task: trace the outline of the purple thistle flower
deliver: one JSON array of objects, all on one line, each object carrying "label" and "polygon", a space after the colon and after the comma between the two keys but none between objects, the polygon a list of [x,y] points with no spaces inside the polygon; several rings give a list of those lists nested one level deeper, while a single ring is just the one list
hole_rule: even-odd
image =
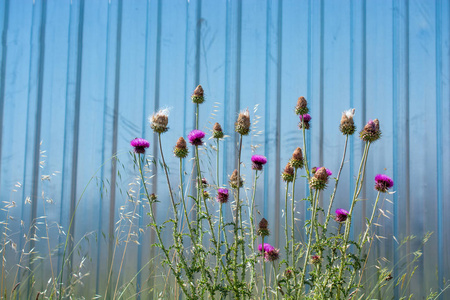
[{"label": "purple thistle flower", "polygon": [[391,178],[384,174],[379,174],[375,176],[375,183],[376,181],[375,188],[376,190],[382,192],[387,192],[394,184],[393,180]]},{"label": "purple thistle flower", "polygon": [[255,170],[261,171],[263,167],[263,165],[267,163],[267,159],[265,156],[261,155],[254,155],[251,157],[252,165],[252,169]]},{"label": "purple thistle flower", "polygon": [[[264,243],[264,252],[268,252],[273,249],[275,248],[271,245],[266,243]],[[258,247],[259,252],[262,252],[263,250],[263,245],[261,244],[259,244]]]},{"label": "purple thistle flower", "polygon": [[279,259],[279,249],[278,249],[272,247],[272,249],[271,249],[265,253],[265,260],[269,262],[275,261],[275,260]]},{"label": "purple thistle flower", "polygon": [[195,129],[190,132],[188,136],[188,139],[191,144],[195,146],[201,146],[203,143],[202,139],[205,137],[205,133],[203,131]]},{"label": "purple thistle flower", "polygon": [[308,114],[303,114],[305,115],[301,115],[299,116],[300,120],[299,127],[301,130],[304,122],[305,129],[309,129],[310,128],[309,121],[311,120],[311,116]]},{"label": "purple thistle flower", "polygon": [[148,148],[150,145],[150,143],[146,140],[142,138],[134,138],[130,143],[131,146],[135,148],[134,149],[135,153],[139,153],[140,154],[145,153],[145,148]]},{"label": "purple thistle flower", "polygon": [[338,209],[334,212],[336,213],[335,221],[340,223],[341,222],[345,222],[347,219],[349,212],[347,210],[340,208],[342,209]]},{"label": "purple thistle flower", "polygon": [[311,116],[309,114],[306,114],[298,116],[300,117],[300,122],[301,120],[302,122],[303,118],[305,123],[310,121],[311,120]]},{"label": "purple thistle flower", "polygon": [[229,194],[228,193],[228,189],[224,188],[219,188],[218,190],[217,197],[217,201],[222,204],[223,204],[228,202],[228,198]]}]

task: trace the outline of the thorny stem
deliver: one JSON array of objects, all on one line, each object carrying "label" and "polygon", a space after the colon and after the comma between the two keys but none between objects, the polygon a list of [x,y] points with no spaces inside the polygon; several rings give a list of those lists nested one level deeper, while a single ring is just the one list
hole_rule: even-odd
[{"label": "thorny stem", "polygon": [[267,300],[268,290],[266,276],[266,272],[265,255],[265,251],[264,236],[262,236],[262,255],[263,271],[264,285],[264,289],[263,296],[264,294],[263,300],[264,298],[264,296]]},{"label": "thorny stem", "polygon": [[[343,251],[343,256],[341,262],[337,280],[340,282],[342,277],[347,257],[346,252],[347,254],[347,249],[350,230],[352,218],[352,213],[359,194],[363,183],[362,169],[365,171],[365,167],[367,160],[368,153],[370,145],[370,142],[366,142],[365,147],[359,168],[357,180],[355,185],[355,189],[351,205],[347,219],[346,224],[344,236]],[[340,295],[341,288],[338,288],[337,296],[339,297]]]},{"label": "thorny stem", "polygon": [[[193,230],[192,229],[188,216],[187,209],[185,201],[184,190],[183,182],[182,165],[182,158],[180,158],[180,180],[181,194],[181,198],[182,200],[184,213],[188,227],[189,231],[191,235],[195,236],[195,234]],[[181,228],[181,225],[180,226]]]},{"label": "thorny stem", "polygon": [[276,270],[275,261],[272,262],[274,277],[274,284],[276,292],[276,299],[278,300],[279,298],[279,291],[278,284],[276,276]]},{"label": "thorny stem", "polygon": [[[250,242],[251,254],[255,253],[255,249],[254,245],[255,241],[255,235],[254,230],[256,225],[254,221],[255,196],[258,176],[258,170],[255,170],[253,189],[252,194],[252,198],[250,206],[250,211],[249,215],[250,219],[250,231],[251,235]],[[250,292],[252,291],[255,284],[254,278],[256,278],[256,273],[255,264],[256,263],[252,262],[252,270],[250,279],[251,289],[250,287]]]},{"label": "thorny stem", "polygon": [[294,176],[292,188],[292,193],[291,212],[291,241],[292,239],[291,248],[291,253],[290,253],[292,257],[291,256],[293,266],[295,269],[294,252],[295,230],[295,214],[294,210],[295,190],[295,184],[297,176],[297,169],[296,167],[294,174]]},{"label": "thorny stem", "polygon": [[335,199],[336,192],[338,185],[340,177],[341,171],[342,171],[345,160],[346,153],[349,135],[346,135],[346,137],[343,155],[339,170],[336,179],[335,186],[333,192],[331,196],[329,205],[324,226],[324,231],[322,232],[326,233],[327,228],[329,221],[331,217],[331,211],[334,199]]},{"label": "thorny stem", "polygon": [[285,213],[284,211],[285,217],[285,232],[286,242],[285,240],[286,246],[285,244],[286,257],[287,265],[289,265],[289,248],[288,229],[288,216],[287,212],[288,204],[288,197],[289,183],[287,180],[286,184],[285,195]]},{"label": "thorny stem", "polygon": [[[165,256],[168,263],[170,269],[171,269],[175,276],[179,285],[188,299],[192,299],[187,290],[180,276],[180,273],[176,271],[172,264],[170,263],[170,259],[169,254],[163,243],[160,232],[160,230],[157,225],[155,217],[153,211],[153,204],[149,195],[145,180],[142,169],[140,156],[138,162],[139,166],[139,170],[142,182],[147,199],[149,203],[150,211],[150,215],[152,219],[154,228],[160,245],[159,245]],[[195,295],[195,287],[193,283],[193,278],[188,275],[191,286],[192,295]]]},{"label": "thorny stem", "polygon": [[306,269],[309,258],[311,251],[312,238],[313,230],[315,222],[317,210],[317,205],[319,193],[319,190],[316,190],[313,199],[313,204],[311,220],[308,236],[308,243],[303,266],[301,273],[300,281],[299,283],[300,285],[298,291],[298,297],[300,297],[304,283],[304,281],[306,273]]},{"label": "thorny stem", "polygon": [[[196,246],[196,247],[200,246],[202,244],[203,236],[202,222],[201,220],[202,210],[201,206],[202,206],[201,200],[203,197],[203,186],[201,178],[201,172],[199,158],[198,146],[195,146],[195,161],[197,169],[197,197],[196,201],[197,211],[197,230],[199,234],[198,237],[198,243],[201,244]],[[204,260],[204,258],[202,258],[204,263],[200,263],[201,265],[202,281],[207,282],[205,265]],[[198,103],[197,106],[198,108]],[[214,238],[214,233],[213,236]]]},{"label": "thorny stem", "polygon": [[[361,236],[360,235],[359,246],[359,252],[361,255],[362,247],[365,244],[366,240],[368,234],[374,218],[376,210],[380,195],[381,192],[379,190],[374,204],[374,205],[371,217],[366,226],[368,227],[366,229],[364,233],[361,240]],[[351,285],[356,276],[356,270],[353,270],[351,276],[348,286],[350,288]]]},{"label": "thorny stem", "polygon": [[[242,140],[242,135],[240,135],[239,149],[238,154],[238,164],[237,171],[238,169],[237,179],[236,200],[236,211],[234,229],[235,248],[234,259],[234,281],[236,286],[238,281],[237,268],[238,246],[238,242],[240,237],[238,232],[239,228],[238,223],[240,219],[239,220],[240,206],[240,167],[241,160]],[[234,295],[238,298],[240,298],[238,294]],[[241,232],[242,234],[242,230],[241,228]],[[245,270],[245,265],[244,268]]]}]

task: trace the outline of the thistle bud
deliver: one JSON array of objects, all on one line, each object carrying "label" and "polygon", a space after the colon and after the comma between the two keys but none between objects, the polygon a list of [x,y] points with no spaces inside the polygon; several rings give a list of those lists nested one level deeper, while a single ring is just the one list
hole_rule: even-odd
[{"label": "thistle bud", "polygon": [[363,129],[360,133],[360,137],[363,141],[368,142],[373,142],[377,140],[381,137],[381,133],[378,119],[374,119],[376,120],[371,120],[365,125]]},{"label": "thistle bud", "polygon": [[316,173],[317,169],[317,167],[314,167],[311,169],[311,173],[314,174]]},{"label": "thistle bud", "polygon": [[210,197],[210,196],[209,192],[205,190],[204,192],[203,190],[203,198],[205,199],[209,199]]},{"label": "thistle bud", "polygon": [[263,217],[259,223],[257,231],[257,235],[261,236],[262,237],[269,236],[270,234],[270,232],[268,228],[268,221],[264,218]]},{"label": "thistle bud", "polygon": [[294,272],[292,268],[287,268],[284,273],[285,278],[289,279],[293,278],[294,274]]},{"label": "thistle bud", "polygon": [[281,176],[282,176],[282,179],[286,182],[292,182],[294,177],[294,170],[292,166],[288,163],[285,168]]},{"label": "thistle bud", "polygon": [[320,167],[322,168],[317,168],[314,174],[314,175],[310,180],[310,187],[313,189],[319,190],[323,190],[328,182],[328,177],[332,175],[332,172],[324,167]]},{"label": "thistle bud", "polygon": [[339,128],[341,132],[345,135],[351,135],[355,132],[356,128],[353,118],[355,113],[355,109],[350,109],[342,113],[342,117],[340,122],[340,126]]},{"label": "thistle bud", "polygon": [[241,111],[235,124],[235,131],[242,135],[248,135],[250,128],[251,123],[250,122],[250,116],[249,111],[247,108],[245,111]]},{"label": "thistle bud", "polygon": [[151,194],[150,194],[149,198],[150,202],[153,202],[151,203],[156,202],[157,202],[157,196],[153,193]]},{"label": "thistle bud", "polygon": [[223,138],[224,135],[220,124],[219,123],[215,123],[213,127],[213,138],[214,138],[218,139]]},{"label": "thistle bud", "polygon": [[150,117],[149,116],[149,120],[151,127],[154,131],[155,132],[160,134],[165,132],[169,129],[167,125],[168,125],[168,119],[169,111],[166,109],[162,109],[155,113]]},{"label": "thistle bud", "polygon": [[237,169],[235,169],[230,177],[229,182],[230,182],[230,186],[235,189],[239,188],[243,186],[243,181],[241,177],[237,175],[239,174],[238,173]]},{"label": "thistle bud", "polygon": [[299,115],[303,115],[308,113],[309,111],[308,106],[307,108],[307,103],[306,99],[302,96],[298,98],[297,105],[295,109],[296,114]]},{"label": "thistle bud", "polygon": [[188,150],[186,142],[184,138],[182,137],[180,137],[177,142],[175,147],[173,151],[176,157],[183,158],[185,158],[188,154],[189,151]]},{"label": "thistle bud", "polygon": [[303,164],[304,164],[303,158],[302,151],[300,147],[297,147],[294,152],[290,161],[290,164],[294,169],[303,168]]},{"label": "thistle bud", "polygon": [[305,129],[309,129],[310,128],[310,124],[309,123],[311,119],[311,116],[308,114],[303,114],[305,115],[300,115],[299,119],[300,117],[299,128],[301,129],[303,128],[303,124],[304,122]]},{"label": "thistle bud", "polygon": [[310,262],[310,263],[316,265],[316,264],[320,264],[322,259],[321,258],[321,257],[317,255],[313,255],[312,257],[311,255]]},{"label": "thistle bud", "polygon": [[200,104],[204,102],[204,91],[201,85],[198,85],[194,91],[191,97],[193,103]]}]

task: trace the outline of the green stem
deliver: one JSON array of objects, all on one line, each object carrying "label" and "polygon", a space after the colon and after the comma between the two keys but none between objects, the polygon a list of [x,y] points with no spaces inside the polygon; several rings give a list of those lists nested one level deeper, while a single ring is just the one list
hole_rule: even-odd
[{"label": "green stem", "polygon": [[286,246],[285,244],[286,257],[287,265],[289,265],[289,247],[288,228],[288,216],[287,212],[288,206],[288,197],[289,183],[287,180],[286,184],[285,195],[285,241]]},{"label": "green stem", "polygon": [[372,213],[370,220],[367,225],[367,227],[363,236],[359,243],[360,248],[361,247],[365,244],[365,240],[368,234],[368,233],[373,221],[377,206],[380,196],[381,191],[378,191],[377,197],[375,202],[374,205]]},{"label": "green stem", "polygon": [[198,131],[199,123],[199,105],[200,104],[196,103],[196,128]]},{"label": "green stem", "polygon": [[[234,280],[236,287],[238,282],[237,268],[238,252],[239,230],[239,223],[240,217],[239,219],[241,209],[240,204],[240,165],[241,161],[242,139],[242,135],[240,135],[239,149],[238,154],[238,165],[237,169],[238,171],[237,178],[236,201],[236,211],[234,229],[234,237],[235,241],[234,246],[235,246],[234,261]],[[234,296],[239,297],[239,294]],[[242,233],[242,228],[241,231]],[[245,265],[244,268],[245,270]]]},{"label": "green stem", "polygon": [[291,237],[292,241],[291,246],[291,253],[290,251],[293,266],[295,270],[294,252],[295,236],[295,213],[294,209],[295,189],[295,184],[297,176],[297,171],[298,169],[296,167],[294,174],[294,176],[292,188],[292,193],[291,212]]},{"label": "green stem", "polygon": [[[250,211],[249,215],[250,219],[250,235],[251,233],[250,241],[250,245],[251,253],[253,254],[255,253],[255,249],[254,245],[255,241],[255,234],[254,232],[256,224],[255,225],[254,219],[255,199],[257,183],[258,174],[258,170],[255,170],[255,176],[253,185],[252,198],[250,206]],[[256,283],[254,279],[256,278],[256,266],[254,260],[252,263],[252,269],[250,277],[250,282],[251,286],[250,289],[250,293],[251,293],[255,284]]]},{"label": "green stem", "polygon": [[311,220],[308,236],[308,243],[304,261],[303,268],[301,271],[301,275],[299,284],[299,288],[297,292],[298,293],[298,297],[299,299],[304,285],[304,281],[306,273],[306,269],[310,254],[311,254],[311,249],[313,230],[315,222],[316,217],[317,205],[318,200],[319,190],[316,190],[313,199],[313,204]]},{"label": "green stem", "polygon": [[324,226],[324,233],[326,233],[327,228],[329,221],[331,217],[331,211],[333,203],[335,198],[336,192],[338,185],[341,172],[342,171],[345,160],[347,147],[349,135],[346,135],[346,139],[345,142],[343,155],[338,173],[337,175],[334,189],[330,199],[329,207],[328,208],[327,215]]},{"label": "green stem", "polygon": [[[182,158],[180,158],[180,178],[181,194],[181,198],[182,200],[184,213],[188,227],[191,236],[195,236],[195,232],[193,231],[188,217],[187,208],[185,201],[184,190],[183,178],[182,163]],[[181,225],[179,226],[181,227]],[[180,229],[181,232],[181,228]]]},{"label": "green stem", "polygon": [[276,273],[276,270],[275,261],[272,262],[274,277],[274,281],[276,293],[276,299],[278,300],[279,298],[279,293],[278,284],[276,276],[277,271]]},{"label": "green stem", "polygon": [[266,297],[262,297],[267,299],[268,290],[266,276],[266,271],[265,256],[265,252],[264,235],[262,238],[262,254],[263,272],[264,286],[264,290],[263,295]]},{"label": "green stem", "polygon": [[220,187],[219,168],[219,148],[220,150],[219,146],[220,144],[219,139],[216,139],[217,147],[216,165],[216,183],[218,188]]},{"label": "green stem", "polygon": [[[368,153],[370,145],[370,142],[366,142],[365,147],[361,161],[358,173],[357,181],[356,181],[354,194],[352,200],[351,206],[349,212],[346,222],[344,237],[344,241],[342,249],[343,255],[340,266],[338,276],[338,282],[341,281],[347,256],[346,253],[347,248],[352,218],[352,213],[360,191],[361,191],[361,187],[363,183],[363,178],[361,173],[365,171],[365,167],[367,160]],[[337,294],[339,298],[341,289],[342,288],[338,288],[338,292]]]}]

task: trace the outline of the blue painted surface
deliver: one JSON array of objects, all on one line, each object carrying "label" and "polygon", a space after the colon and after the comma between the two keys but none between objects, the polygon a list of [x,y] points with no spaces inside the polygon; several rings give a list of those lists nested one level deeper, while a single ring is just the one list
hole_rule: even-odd
[{"label": "blue painted surface", "polygon": [[[307,139],[311,166],[325,165],[336,174],[340,162],[344,139],[338,130],[341,111],[356,107],[356,123],[360,130],[368,119],[379,118],[384,137],[371,147],[363,198],[354,211],[357,216],[353,232],[358,233],[372,210],[374,196],[372,178],[377,172],[394,176],[396,193],[383,202],[383,210],[389,218],[380,218],[377,235],[387,237],[373,249],[373,257],[383,256],[397,265],[394,274],[398,276],[406,254],[421,247],[420,237],[430,230],[434,233],[426,244],[410,289],[420,299],[431,289],[437,290],[450,275],[450,239],[448,214],[450,210],[450,58],[450,0],[375,1],[288,0],[246,1],[119,0],[105,1],[5,1],[0,2],[0,31],[3,37],[0,51],[0,201],[15,201],[16,207],[10,210],[12,240],[28,251],[33,244],[25,244],[20,237],[25,234],[34,218],[46,213],[52,250],[65,240],[58,237],[57,223],[67,232],[72,213],[79,202],[74,222],[73,267],[79,266],[83,256],[88,256],[90,274],[77,292],[91,298],[96,293],[104,295],[107,285],[108,263],[113,260],[114,242],[107,237],[114,233],[122,212],[135,209],[126,199],[127,185],[136,175],[130,165],[129,140],[142,135],[152,143],[150,151],[158,161],[156,138],[148,126],[147,117],[162,106],[170,108],[170,131],[164,135],[163,148],[169,153],[179,136],[185,136],[194,127],[194,107],[188,99],[197,84],[203,84],[208,101],[201,106],[200,127],[207,131],[218,121],[230,136],[222,145],[221,182],[235,169],[236,136],[232,134],[237,112],[248,107],[255,125],[252,136],[245,139],[243,160],[247,162],[243,170],[247,183],[251,181],[250,163],[251,145],[258,146],[256,152],[267,155],[269,162],[258,184],[257,209],[274,225],[274,244],[284,245],[279,233],[283,231],[284,184],[279,175],[294,149],[302,145],[297,116],[292,112],[298,97],[304,94],[309,102],[313,123]],[[146,226],[148,206],[140,205],[137,211],[141,217],[132,228],[140,245],[129,243],[119,286],[143,269],[133,281],[133,293],[152,285],[154,267],[144,265],[159,252],[149,246],[155,238]],[[348,155],[336,199],[336,207],[347,207],[363,148],[356,135],[349,140]],[[164,176],[152,166],[152,187],[162,200],[168,197]],[[43,290],[51,272],[50,266],[36,266],[36,290]],[[174,182],[178,182],[178,160],[166,154]],[[157,221],[163,221],[169,210],[168,201],[157,205]],[[419,237],[396,252],[397,243],[410,233]],[[41,240],[35,245],[41,256],[48,256],[47,243]],[[215,175],[215,159],[210,164],[204,151],[204,169]],[[53,254],[53,269],[62,266],[60,249]],[[8,248],[7,259],[19,263],[20,253]],[[121,243],[114,258],[117,273],[124,247]],[[302,222],[309,214],[302,202],[297,216]],[[295,191],[303,196],[308,189],[300,181]],[[328,189],[322,200],[326,206],[330,193]],[[41,175],[51,175],[51,180],[40,181]],[[112,163],[111,158],[116,152],[119,161]],[[398,288],[394,294],[384,296],[398,298]],[[112,287],[118,277],[113,272]],[[189,172],[190,161],[183,168]],[[40,226],[38,236],[45,233]]]}]

